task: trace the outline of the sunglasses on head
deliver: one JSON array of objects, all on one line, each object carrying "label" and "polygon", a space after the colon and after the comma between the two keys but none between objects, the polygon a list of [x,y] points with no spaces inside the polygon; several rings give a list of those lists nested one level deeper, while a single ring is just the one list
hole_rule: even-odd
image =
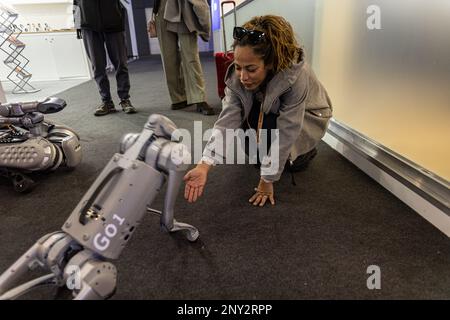
[{"label": "sunglasses on head", "polygon": [[241,41],[245,36],[249,42],[254,45],[264,41],[265,37],[265,33],[260,31],[254,30],[249,30],[242,27],[234,27],[233,32],[233,38],[236,40]]}]

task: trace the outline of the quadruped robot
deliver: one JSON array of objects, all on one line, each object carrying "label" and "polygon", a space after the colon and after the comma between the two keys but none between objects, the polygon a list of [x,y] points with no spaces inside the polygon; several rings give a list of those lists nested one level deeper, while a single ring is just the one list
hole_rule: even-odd
[{"label": "quadruped robot", "polygon": [[[198,230],[191,225],[179,222],[174,219],[174,205],[184,174],[190,161],[190,154],[187,147],[172,137],[177,126],[167,118],[159,115],[151,115],[140,134],[133,133],[127,134],[121,139],[120,152],[115,154],[72,212],[60,231],[46,235],[40,239],[6,271],[0,277],[0,299],[15,299],[32,288],[44,284],[52,284],[70,289],[75,300],[90,299],[107,299],[115,293],[117,272],[115,266],[107,260],[117,259],[146,212],[160,213],[160,224],[163,230],[169,232],[180,231],[184,233],[189,241],[196,241],[199,236]],[[49,271],[49,274],[15,287],[21,278],[31,269],[37,267]],[[167,179],[168,184],[164,202],[164,210],[160,212],[149,207]]]},{"label": "quadruped robot", "polygon": [[21,103],[13,103],[0,105],[0,175],[11,180],[16,191],[21,192],[29,191],[34,185],[34,181],[25,174],[35,171],[52,171],[61,166],[72,168],[80,163],[82,156],[81,148],[78,135],[69,127],[44,120],[44,114],[57,113],[66,107],[66,103],[63,99],[52,97],[41,101]]}]

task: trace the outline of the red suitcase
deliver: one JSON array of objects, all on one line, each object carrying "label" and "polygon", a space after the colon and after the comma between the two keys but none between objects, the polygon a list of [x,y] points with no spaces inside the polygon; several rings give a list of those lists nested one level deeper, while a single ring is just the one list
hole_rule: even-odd
[{"label": "red suitcase", "polygon": [[221,99],[225,96],[224,89],[225,91],[225,78],[226,72],[229,66],[232,62],[234,58],[234,53],[232,52],[225,53],[223,52],[219,52],[215,54],[215,58],[217,75],[218,89],[218,94]]},{"label": "red suitcase", "polygon": [[225,52],[219,52],[215,54],[216,71],[217,75],[218,89],[218,94],[221,99],[225,96],[224,89],[225,91],[225,78],[226,72],[229,66],[233,62],[234,56],[233,51],[228,51],[227,49],[225,31],[225,25],[223,11],[223,6],[228,3],[233,4],[234,20],[236,27],[236,6],[235,1],[224,1],[221,3],[222,13],[222,24],[224,43],[224,48]]}]

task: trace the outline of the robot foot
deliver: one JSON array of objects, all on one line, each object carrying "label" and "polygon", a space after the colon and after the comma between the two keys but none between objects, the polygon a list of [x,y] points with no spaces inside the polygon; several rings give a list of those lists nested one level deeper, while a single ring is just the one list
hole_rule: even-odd
[{"label": "robot foot", "polygon": [[198,238],[199,237],[199,233],[198,229],[193,226],[192,225],[181,222],[179,222],[174,219],[173,222],[173,226],[169,231],[169,232],[173,232],[180,231],[186,236],[187,240],[191,242],[195,242]]},{"label": "robot foot", "polygon": [[[162,222],[161,223],[161,227],[164,231],[168,232],[172,232],[181,231],[190,242],[194,242],[198,239],[199,235],[199,233],[198,229],[191,225],[186,223],[176,221],[175,219],[172,219],[171,226],[170,227],[163,222]],[[161,211],[148,207],[147,208],[147,212],[152,213],[161,217],[162,217],[163,213]],[[167,220],[166,219],[162,219],[162,221],[163,221]]]},{"label": "robot foot", "polygon": [[30,178],[24,174],[18,171],[10,169],[9,169],[4,168],[0,169],[0,176],[2,176],[10,180],[12,183],[15,191],[20,193],[24,193],[29,192],[34,188],[36,183]]}]

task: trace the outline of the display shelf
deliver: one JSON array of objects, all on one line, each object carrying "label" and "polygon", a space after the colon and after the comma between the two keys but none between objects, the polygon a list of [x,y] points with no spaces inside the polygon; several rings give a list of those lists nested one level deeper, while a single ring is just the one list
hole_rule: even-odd
[{"label": "display shelf", "polygon": [[12,92],[15,93],[26,93],[39,91],[28,83],[33,75],[26,69],[29,61],[22,53],[26,44],[17,38],[21,35],[21,30],[14,23],[18,16],[18,14],[3,6],[0,6],[0,50],[4,52],[6,56],[4,63],[10,71],[7,76],[7,79],[11,81],[15,86]]}]

